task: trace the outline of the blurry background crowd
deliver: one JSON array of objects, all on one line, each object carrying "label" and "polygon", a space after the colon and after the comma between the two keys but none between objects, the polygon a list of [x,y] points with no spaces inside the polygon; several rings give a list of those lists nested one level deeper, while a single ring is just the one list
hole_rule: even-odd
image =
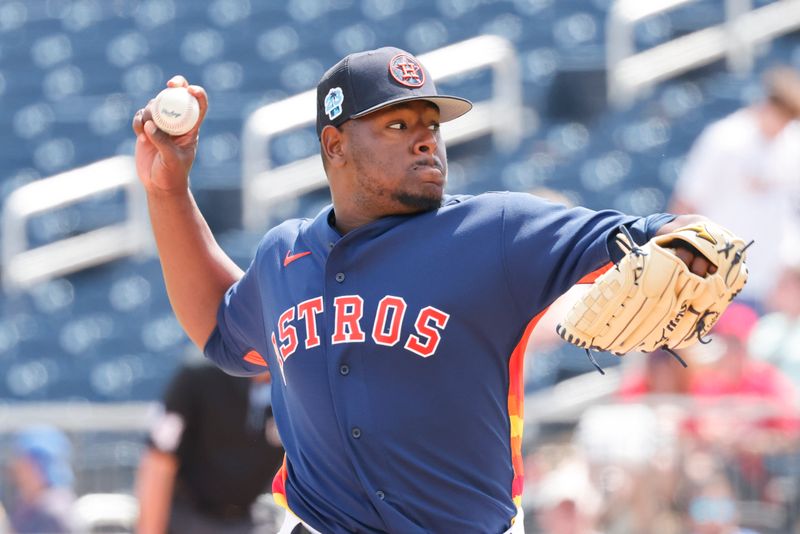
[{"label": "blurry background crowd", "polygon": [[[389,44],[419,55],[438,54],[428,67],[446,74],[439,86],[488,105],[477,126],[464,122],[444,130],[450,159],[449,192],[471,194],[497,189],[525,191],[596,209],[611,208],[642,215],[658,211],[701,212],[756,243],[749,251],[753,280],[704,343],[681,353],[686,370],[670,354],[632,355],[624,359],[598,354],[606,375],[598,374],[582,352],[557,340],[552,327],[570,296],[555,304],[530,341],[525,370],[526,531],[556,533],[800,533],[800,127],[795,120],[800,114],[800,2],[793,0],[315,0],[0,0],[0,271],[3,281],[0,307],[0,499],[7,515],[0,532],[131,532],[141,512],[145,532],[159,532],[184,501],[203,510],[211,532],[274,531],[268,479],[276,464],[249,470],[251,490],[226,490],[225,480],[246,480],[241,466],[218,458],[245,458],[243,442],[218,443],[202,422],[214,419],[194,389],[237,387],[239,436],[247,445],[279,450],[263,380],[228,385],[208,376],[193,386],[199,358],[170,311],[131,170],[131,116],[179,72],[207,89],[211,102],[192,176],[193,191],[224,249],[244,267],[264,230],[286,216],[312,216],[330,199],[312,176],[319,146],[312,126],[285,100],[314,88],[325,69],[347,53]],[[213,481],[197,475],[216,452]],[[446,48],[480,36],[494,36],[473,46]]]}]

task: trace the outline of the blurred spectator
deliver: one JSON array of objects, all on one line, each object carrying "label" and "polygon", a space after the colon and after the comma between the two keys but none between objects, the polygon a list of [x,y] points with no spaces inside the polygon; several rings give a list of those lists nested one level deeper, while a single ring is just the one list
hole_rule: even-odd
[{"label": "blurred spectator", "polygon": [[10,466],[10,476],[16,495],[16,501],[9,509],[9,516],[12,532],[17,534],[66,533],[71,531],[71,509],[75,499],[72,487],[74,479],[70,463],[71,447],[68,438],[59,430],[49,427],[33,427],[19,433],[15,438]]},{"label": "blurred spectator", "polygon": [[684,368],[671,353],[661,350],[657,350],[652,353],[627,359],[630,363],[625,369],[618,394],[623,400],[634,400],[646,395],[683,395],[689,392],[693,367],[690,362],[689,367]]},{"label": "blurred spectator", "polygon": [[671,501],[678,484],[676,474],[680,459],[679,429],[681,414],[667,405],[652,406],[636,403],[592,405],[582,413],[574,435],[574,443],[588,462],[591,478],[602,492],[603,506],[600,520],[604,534],[620,534],[654,532],[661,534],[679,534],[675,527],[680,521],[671,511]]},{"label": "blurred spectator", "polygon": [[738,492],[747,498],[762,499],[774,475],[767,467],[764,460],[786,453],[796,446],[799,428],[798,417],[797,390],[786,375],[770,363],[752,358],[747,349],[748,340],[758,319],[754,310],[743,304],[733,302],[711,331],[712,343],[703,346],[704,352],[698,355],[697,359],[706,363],[695,372],[690,390],[695,397],[696,407],[687,429],[701,447],[709,447],[726,460],[727,467],[735,477]]},{"label": "blurred spectator", "polygon": [[727,309],[712,330],[710,336],[712,340],[706,347],[706,364],[697,370],[693,378],[690,390],[692,394],[703,397],[742,396],[766,401],[767,407],[785,415],[794,414],[797,404],[797,391],[789,379],[778,369],[769,363],[752,358],[748,351],[748,340],[758,320],[758,316],[754,310],[745,304],[734,302]]},{"label": "blurred spectator", "polygon": [[8,521],[7,515],[4,507],[0,504],[0,534],[10,534],[10,527]]},{"label": "blurred spectator", "polygon": [[784,266],[778,276],[775,286],[766,299],[765,306],[766,310],[770,312],[776,312],[795,319],[800,318],[800,265],[793,265],[789,264]]},{"label": "blurred spectator", "polygon": [[800,386],[800,267],[787,267],[782,271],[775,289],[766,302],[767,314],[760,318],[749,340],[749,350],[756,358],[767,361],[775,365],[791,379],[796,388]]},{"label": "blurred spectator", "polygon": [[206,361],[181,368],[168,387],[164,400],[164,412],[150,431],[149,447],[140,464],[137,487],[140,509],[138,532],[146,534],[252,533],[257,527],[250,511],[259,496],[268,491],[272,478],[282,463],[283,453],[271,411],[269,374],[248,378],[230,376]]},{"label": "blurred spectator", "polygon": [[739,523],[740,519],[738,506],[729,481],[721,474],[714,474],[695,489],[689,499],[688,506],[687,530],[692,534],[758,534],[753,530],[742,528]]},{"label": "blurred spectator", "polygon": [[548,534],[593,534],[599,532],[596,527],[601,505],[601,498],[590,479],[587,466],[575,458],[562,463],[543,477],[534,493],[535,518],[542,531]]},{"label": "blurred spectator", "polygon": [[791,123],[800,115],[800,77],[793,69],[777,68],[768,72],[764,79],[765,97],[761,102],[740,110],[708,126],[702,133],[692,148],[676,185],[670,211],[677,213],[700,213],[729,228],[746,240],[755,239],[755,246],[747,251],[751,276],[741,295],[752,303],[759,303],[764,299],[777,279],[781,264],[781,239],[798,225],[796,204],[800,198],[800,160],[796,156],[800,146],[800,126]]}]

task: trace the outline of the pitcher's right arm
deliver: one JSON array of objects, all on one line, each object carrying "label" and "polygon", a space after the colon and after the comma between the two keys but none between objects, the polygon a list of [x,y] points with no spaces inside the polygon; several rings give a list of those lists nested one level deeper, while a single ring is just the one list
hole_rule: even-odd
[{"label": "pitcher's right arm", "polygon": [[191,340],[202,349],[216,325],[216,313],[225,291],[243,275],[243,271],[225,254],[214,238],[193,197],[189,187],[189,173],[195,157],[198,141],[198,133],[208,108],[208,99],[203,87],[191,85],[181,76],[175,76],[168,83],[168,87],[187,87],[190,93],[196,97],[200,106],[200,118],[193,129],[181,136],[171,136],[159,130],[152,120],[152,101],[134,115],[132,127],[137,137],[135,155],[137,173],[146,191],[150,217],[169,299],[176,317]]}]

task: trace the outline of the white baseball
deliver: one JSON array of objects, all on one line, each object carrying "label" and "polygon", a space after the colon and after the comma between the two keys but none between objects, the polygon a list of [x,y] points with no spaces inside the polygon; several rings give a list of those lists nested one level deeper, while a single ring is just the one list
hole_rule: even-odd
[{"label": "white baseball", "polygon": [[156,96],[152,113],[152,119],[159,129],[170,135],[176,136],[185,134],[193,128],[199,119],[199,104],[196,98],[183,87],[166,88]]}]

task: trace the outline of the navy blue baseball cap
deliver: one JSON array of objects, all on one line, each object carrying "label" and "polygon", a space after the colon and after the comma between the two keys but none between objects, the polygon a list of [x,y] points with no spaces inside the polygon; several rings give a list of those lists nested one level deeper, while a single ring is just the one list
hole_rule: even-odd
[{"label": "navy blue baseball cap", "polygon": [[472,107],[472,102],[463,98],[439,94],[430,75],[424,67],[412,54],[394,47],[384,47],[379,49],[350,54],[338,62],[324,74],[317,87],[317,108],[316,129],[319,137],[323,128],[328,125],[338,126],[348,120],[358,118],[391,105],[414,100],[427,100],[439,108],[441,122],[450,121],[468,112]]}]

